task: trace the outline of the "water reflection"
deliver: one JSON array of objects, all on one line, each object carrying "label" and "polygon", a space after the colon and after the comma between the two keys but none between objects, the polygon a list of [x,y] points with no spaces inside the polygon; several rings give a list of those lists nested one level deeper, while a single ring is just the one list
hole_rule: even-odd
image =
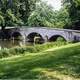
[{"label": "water reflection", "polygon": [[32,46],[32,43],[27,42],[19,40],[0,40],[0,49],[9,48],[7,49],[12,48],[17,46],[21,47],[22,46]]}]

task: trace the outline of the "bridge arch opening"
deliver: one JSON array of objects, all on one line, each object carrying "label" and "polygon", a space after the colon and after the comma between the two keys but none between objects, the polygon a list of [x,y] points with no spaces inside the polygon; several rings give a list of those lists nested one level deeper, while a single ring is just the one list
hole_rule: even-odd
[{"label": "bridge arch opening", "polygon": [[50,39],[49,37],[49,42],[60,41],[66,41],[66,40],[63,36],[59,35],[53,35]]},{"label": "bridge arch opening", "polygon": [[43,43],[44,41],[43,37],[38,33],[34,32],[32,33],[30,33],[27,37],[28,42],[32,42],[33,43],[34,42],[39,43]]},{"label": "bridge arch opening", "polygon": [[17,32],[14,32],[11,37],[15,40],[21,40],[22,38],[22,37],[21,33]]}]

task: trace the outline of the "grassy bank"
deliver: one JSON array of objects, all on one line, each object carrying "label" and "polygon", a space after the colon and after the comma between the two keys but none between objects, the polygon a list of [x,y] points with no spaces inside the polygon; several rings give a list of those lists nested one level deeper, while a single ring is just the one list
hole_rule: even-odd
[{"label": "grassy bank", "polygon": [[27,46],[17,47],[9,49],[4,49],[0,50],[0,58],[11,56],[16,55],[25,54],[26,52],[29,53],[37,53],[50,48],[53,47],[65,45],[70,44],[67,42],[61,42],[57,41],[59,42],[47,43],[40,45]]},{"label": "grassy bank", "polygon": [[19,78],[26,79],[35,79],[48,80],[52,79],[53,80],[80,80],[80,43],[75,43],[77,44],[72,44],[60,47],[61,48],[56,48],[48,49],[44,51],[37,54],[31,53],[33,54],[28,54],[20,55],[13,57],[0,59],[0,79],[6,78],[21,79]]}]

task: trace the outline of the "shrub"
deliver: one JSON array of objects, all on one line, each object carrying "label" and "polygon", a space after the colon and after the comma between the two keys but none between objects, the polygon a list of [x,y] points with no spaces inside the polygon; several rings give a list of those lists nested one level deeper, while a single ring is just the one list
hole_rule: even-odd
[{"label": "shrub", "polygon": [[37,44],[33,46],[29,46],[21,47],[17,47],[9,49],[6,50],[6,49],[1,50],[0,53],[0,58],[6,57],[10,56],[15,55],[25,54],[26,52],[29,53],[37,53],[45,50],[53,47],[55,48],[55,47],[68,44],[68,42],[64,42],[58,41],[57,42],[47,43],[45,43],[41,45]]}]

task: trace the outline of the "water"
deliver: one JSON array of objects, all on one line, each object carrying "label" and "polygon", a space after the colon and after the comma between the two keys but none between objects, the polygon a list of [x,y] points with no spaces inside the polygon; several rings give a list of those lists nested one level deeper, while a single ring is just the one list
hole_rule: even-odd
[{"label": "water", "polygon": [[18,46],[18,47],[25,46],[32,46],[32,43],[27,42],[18,40],[13,40],[15,41],[11,40],[3,40],[5,41],[1,40],[0,41],[0,49],[8,48],[6,49],[12,48]]}]

